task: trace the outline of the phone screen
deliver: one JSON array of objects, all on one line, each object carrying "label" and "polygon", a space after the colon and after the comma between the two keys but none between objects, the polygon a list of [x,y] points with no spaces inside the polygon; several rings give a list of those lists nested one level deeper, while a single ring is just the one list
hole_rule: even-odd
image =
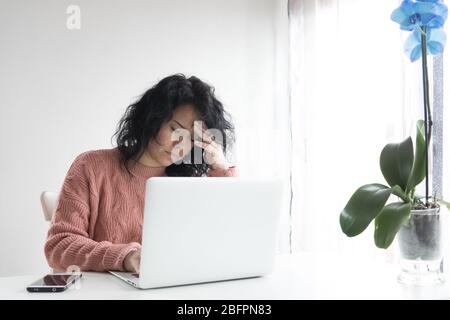
[{"label": "phone screen", "polygon": [[58,292],[66,290],[76,280],[81,277],[81,273],[77,274],[49,274],[29,285],[26,289],[30,292]]},{"label": "phone screen", "polygon": [[31,286],[65,286],[76,278],[74,276],[73,274],[49,274],[33,283]]}]

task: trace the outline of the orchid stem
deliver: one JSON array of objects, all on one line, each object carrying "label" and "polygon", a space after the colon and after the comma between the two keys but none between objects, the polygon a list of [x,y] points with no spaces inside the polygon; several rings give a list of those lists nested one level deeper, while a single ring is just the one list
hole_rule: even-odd
[{"label": "orchid stem", "polygon": [[423,85],[424,114],[425,128],[425,204],[428,208],[429,186],[429,173],[428,169],[429,165],[428,152],[429,144],[431,137],[431,129],[432,124],[430,103],[429,92],[428,70],[427,63],[427,32],[426,27],[423,27],[421,34],[422,58]]}]

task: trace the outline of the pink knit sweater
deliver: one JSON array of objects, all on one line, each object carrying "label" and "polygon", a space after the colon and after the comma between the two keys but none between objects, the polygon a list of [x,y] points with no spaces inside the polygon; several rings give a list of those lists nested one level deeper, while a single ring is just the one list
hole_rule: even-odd
[{"label": "pink knit sweater", "polygon": [[[61,189],[59,201],[52,222],[45,245],[45,254],[50,267],[63,271],[73,264],[84,270],[102,271],[111,270],[124,271],[123,260],[130,251],[140,248],[142,236],[143,211],[146,180],[151,177],[165,176],[165,167],[153,168],[138,163],[130,168],[132,176],[120,165],[120,151],[116,148],[83,152],[75,159],[68,171]],[[238,171],[234,166],[227,170],[209,170],[208,176],[238,176]]]}]

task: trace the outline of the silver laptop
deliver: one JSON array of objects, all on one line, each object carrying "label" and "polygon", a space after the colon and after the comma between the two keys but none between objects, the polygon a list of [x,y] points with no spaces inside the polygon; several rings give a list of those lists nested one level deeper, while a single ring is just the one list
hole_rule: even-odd
[{"label": "silver laptop", "polygon": [[138,288],[144,289],[262,276],[271,272],[273,266],[283,189],[281,180],[220,177],[153,177],[147,180],[144,210],[144,221],[140,271],[140,275],[124,272],[110,272],[117,277]]}]

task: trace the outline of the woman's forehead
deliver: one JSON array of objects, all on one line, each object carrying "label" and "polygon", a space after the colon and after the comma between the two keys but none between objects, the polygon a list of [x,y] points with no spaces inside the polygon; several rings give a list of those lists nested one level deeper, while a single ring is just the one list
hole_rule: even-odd
[{"label": "woman's forehead", "polygon": [[191,129],[194,125],[195,121],[201,121],[201,118],[192,105],[184,105],[177,108],[176,108],[172,116],[172,120],[178,122],[178,124],[187,129]]}]

